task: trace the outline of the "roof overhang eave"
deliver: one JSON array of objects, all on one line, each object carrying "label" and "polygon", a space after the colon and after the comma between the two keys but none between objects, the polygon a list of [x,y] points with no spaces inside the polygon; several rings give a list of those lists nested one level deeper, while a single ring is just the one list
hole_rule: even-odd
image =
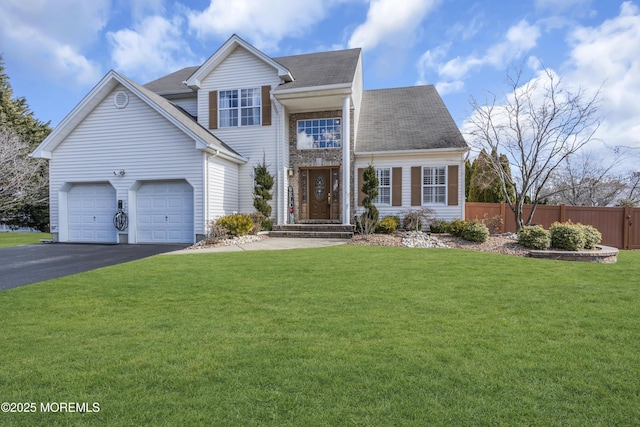
[{"label": "roof overhang eave", "polygon": [[284,89],[279,89],[277,88],[273,90],[273,94],[280,99],[294,98],[308,96],[322,96],[339,94],[343,94],[347,95],[352,93],[352,83],[342,83],[336,84],[319,86]]},{"label": "roof overhang eave", "polygon": [[449,148],[420,149],[404,150],[399,150],[377,151],[355,151],[355,156],[402,156],[418,154],[439,153],[444,153],[449,152],[462,154],[467,152],[471,148],[467,147],[453,147]]}]

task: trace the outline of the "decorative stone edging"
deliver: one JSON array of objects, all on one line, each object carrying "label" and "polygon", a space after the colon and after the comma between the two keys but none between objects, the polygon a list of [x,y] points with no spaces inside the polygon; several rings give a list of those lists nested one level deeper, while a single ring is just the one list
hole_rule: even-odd
[{"label": "decorative stone edging", "polygon": [[529,250],[529,256],[535,258],[540,258],[556,260],[585,262],[608,263],[616,263],[619,250],[616,248],[600,245],[594,250],[587,250],[573,251],[557,250],[553,249],[549,250]]}]

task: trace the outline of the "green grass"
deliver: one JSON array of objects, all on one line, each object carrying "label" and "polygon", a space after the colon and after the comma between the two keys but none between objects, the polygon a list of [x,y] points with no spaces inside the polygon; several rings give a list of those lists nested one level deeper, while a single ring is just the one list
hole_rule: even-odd
[{"label": "green grass", "polygon": [[529,259],[468,251],[342,246],[319,249],[160,256],[11,290],[0,292],[0,402],[99,402],[100,413],[0,414],[0,425],[24,425],[287,426],[496,425],[583,426],[638,425],[640,421],[640,252],[622,252],[616,265],[600,265]]},{"label": "green grass", "polygon": [[51,239],[51,234],[47,233],[7,232],[0,232],[0,248],[6,247],[26,245],[39,243],[41,239]]}]

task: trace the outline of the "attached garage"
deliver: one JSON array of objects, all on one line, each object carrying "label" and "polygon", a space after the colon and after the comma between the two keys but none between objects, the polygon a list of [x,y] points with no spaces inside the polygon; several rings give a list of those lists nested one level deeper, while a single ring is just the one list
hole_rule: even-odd
[{"label": "attached garage", "polygon": [[109,183],[92,183],[90,184],[75,184],[69,189],[67,198],[68,218],[68,234],[70,242],[95,243],[116,243],[117,231],[113,225],[113,217],[117,210],[116,191]]},{"label": "attached garage", "polygon": [[185,181],[161,181],[157,182],[146,182],[140,185],[136,193],[137,214],[136,219],[137,243],[193,243],[195,238],[194,225],[194,198],[192,186]]}]

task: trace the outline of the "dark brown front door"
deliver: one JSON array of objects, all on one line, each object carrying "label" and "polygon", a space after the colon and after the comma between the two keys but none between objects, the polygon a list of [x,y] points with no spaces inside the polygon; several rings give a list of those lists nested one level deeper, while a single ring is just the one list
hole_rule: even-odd
[{"label": "dark brown front door", "polygon": [[330,219],[330,194],[331,190],[330,169],[323,169],[313,170],[309,170],[309,219]]}]

